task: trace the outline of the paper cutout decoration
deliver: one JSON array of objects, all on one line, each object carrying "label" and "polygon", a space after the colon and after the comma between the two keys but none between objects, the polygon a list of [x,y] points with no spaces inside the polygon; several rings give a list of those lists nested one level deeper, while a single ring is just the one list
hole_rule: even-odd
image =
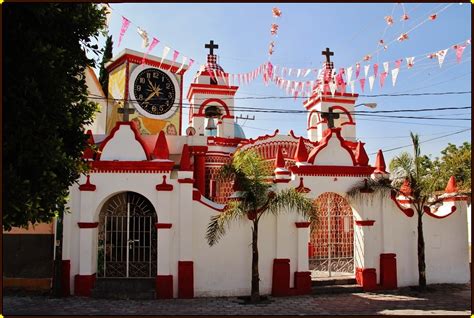
[{"label": "paper cutout decoration", "polygon": [[379,68],[378,64],[373,64],[374,75],[375,77],[376,78],[378,74],[378,66]]},{"label": "paper cutout decoration", "polygon": [[457,63],[460,63],[461,61],[463,52],[466,47],[467,46],[459,45],[455,45],[454,48],[456,51],[456,57]]},{"label": "paper cutout decoration", "polygon": [[386,71],[380,74],[380,87],[382,88],[384,84],[386,78],[388,74],[388,72]]},{"label": "paper cutout decoration", "polygon": [[408,40],[408,38],[409,38],[407,33],[402,33],[398,38],[397,40],[401,42],[406,41],[404,40]]},{"label": "paper cutout decoration", "polygon": [[371,76],[367,79],[369,79],[369,85],[370,91],[372,91],[374,82],[375,81],[375,77],[373,76]]},{"label": "paper cutout decoration", "polygon": [[414,58],[416,57],[407,57],[406,60],[407,64],[407,68],[409,69],[413,67],[414,65]]},{"label": "paper cutout decoration", "polygon": [[400,68],[396,68],[391,71],[392,75],[392,83],[394,87],[399,73]]},{"label": "paper cutout decoration", "polygon": [[145,59],[146,57],[160,41],[156,38],[154,37],[151,44],[149,46],[147,50],[142,59],[142,65],[145,61]]},{"label": "paper cutout decoration", "polygon": [[165,46],[163,50],[162,57],[162,58],[159,65],[161,66],[161,65],[163,61],[166,57],[170,50],[170,48],[166,46]]},{"label": "paper cutout decoration", "polygon": [[348,68],[347,69],[347,82],[350,82],[351,80],[353,71],[352,66]]},{"label": "paper cutout decoration", "polygon": [[275,35],[277,34],[278,28],[279,27],[278,24],[273,23],[271,26],[271,35]]},{"label": "paper cutout decoration", "polygon": [[117,47],[119,47],[123,38],[123,37],[127,30],[130,24],[130,21],[126,18],[122,16],[122,25],[120,31],[119,38],[118,42]]},{"label": "paper cutout decoration", "polygon": [[349,84],[350,86],[352,96],[353,94],[354,96],[355,88],[355,81],[351,81]]},{"label": "paper cutout decoration", "polygon": [[358,79],[360,72],[360,65],[358,62],[356,65],[356,79]]},{"label": "paper cutout decoration", "polygon": [[385,16],[384,18],[388,26],[389,26],[393,25],[394,21],[393,22],[393,17],[391,16]]},{"label": "paper cutout decoration", "polygon": [[400,60],[396,60],[395,63],[395,68],[400,68],[402,61],[402,59],[398,59]]},{"label": "paper cutout decoration", "polygon": [[440,67],[441,68],[447,53],[448,49],[443,49],[445,50],[441,50],[436,53],[438,58],[438,60]]},{"label": "paper cutout decoration", "polygon": [[367,54],[369,55],[365,55],[363,59],[365,61],[369,61],[371,59],[371,55]]},{"label": "paper cutout decoration", "polygon": [[329,84],[330,91],[332,95],[332,97],[334,97],[337,86],[336,83],[335,83],[332,81],[330,81]]},{"label": "paper cutout decoration", "polygon": [[282,13],[280,9],[276,7],[275,6],[272,10],[273,17],[277,18],[280,17]]},{"label": "paper cutout decoration", "polygon": [[389,62],[384,62],[383,64],[384,72],[388,72],[389,70]]},{"label": "paper cutout decoration", "polygon": [[142,39],[142,48],[147,48],[149,45],[149,41],[147,32],[139,27],[137,27],[137,31]]},{"label": "paper cutout decoration", "polygon": [[364,92],[365,82],[365,78],[363,78],[359,79],[359,80],[362,92]]},{"label": "paper cutout decoration", "polygon": [[437,16],[437,14],[433,14],[429,16],[429,20],[433,21],[436,20]]},{"label": "paper cutout decoration", "polygon": [[367,78],[370,67],[370,65],[365,65],[364,68],[364,72],[365,76],[363,77]]},{"label": "paper cutout decoration", "polygon": [[176,72],[178,75],[179,73],[182,69],[184,66],[187,59],[187,58],[188,57],[184,56],[183,55],[181,64],[179,68]]},{"label": "paper cutout decoration", "polygon": [[401,21],[405,21],[410,19],[409,18],[408,14],[403,14],[401,18]]}]

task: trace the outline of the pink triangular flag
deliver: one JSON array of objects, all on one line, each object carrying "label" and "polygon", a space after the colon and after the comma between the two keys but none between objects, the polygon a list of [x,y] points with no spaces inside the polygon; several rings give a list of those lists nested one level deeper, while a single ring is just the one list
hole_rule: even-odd
[{"label": "pink triangular flag", "polygon": [[179,52],[176,50],[174,50],[173,53],[173,58],[172,63],[168,70],[171,70],[175,63],[178,56],[179,56]]},{"label": "pink triangular flag", "polygon": [[360,63],[357,63],[356,66],[356,79],[358,79],[360,72]]},{"label": "pink triangular flag", "polygon": [[120,31],[119,39],[118,42],[117,47],[119,47],[123,38],[123,37],[127,30],[130,24],[130,21],[126,18],[122,16],[122,25]]},{"label": "pink triangular flag", "polygon": [[190,59],[190,63],[189,64],[188,69],[190,69],[194,62],[194,60],[192,59]]},{"label": "pink triangular flag", "polygon": [[382,74],[381,72],[380,79],[380,84],[381,88],[383,87],[385,80],[388,74],[388,72],[383,72]]},{"label": "pink triangular flag", "polygon": [[365,82],[365,78],[363,78],[359,79],[359,80],[362,92],[364,92]]},{"label": "pink triangular flag", "polygon": [[455,47],[456,51],[456,55],[457,63],[460,63],[461,61],[463,52],[466,47],[462,45],[458,45]]},{"label": "pink triangular flag", "polygon": [[378,64],[373,64],[374,75],[375,77],[376,78],[378,74]]},{"label": "pink triangular flag", "polygon": [[156,38],[154,37],[150,45],[147,50],[142,59],[142,65],[145,61],[146,57],[160,41]]},{"label": "pink triangular flag", "polygon": [[395,68],[400,68],[402,61],[402,59],[398,59],[400,60],[396,60],[395,63]]}]

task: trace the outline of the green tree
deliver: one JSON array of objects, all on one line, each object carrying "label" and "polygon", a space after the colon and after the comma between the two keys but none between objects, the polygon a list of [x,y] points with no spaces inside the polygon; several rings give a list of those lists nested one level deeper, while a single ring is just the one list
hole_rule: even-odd
[{"label": "green tree", "polygon": [[471,192],[471,144],[468,142],[464,142],[461,146],[457,147],[456,145],[449,143],[445,149],[441,151],[442,157],[434,159],[433,165],[439,170],[441,174],[436,186],[436,190],[443,191],[451,175],[455,177],[458,188],[464,192]]},{"label": "green tree", "polygon": [[[348,192],[348,197],[354,199],[361,195],[361,190],[369,188],[373,190],[377,193],[387,194],[387,191],[393,191],[395,195],[411,196],[412,206],[416,213],[417,217],[417,253],[419,280],[419,285],[420,289],[425,289],[426,283],[425,244],[423,230],[423,219],[424,211],[437,204],[441,201],[435,195],[436,185],[440,176],[440,171],[433,164],[429,158],[420,154],[419,138],[418,135],[411,133],[411,137],[413,146],[413,155],[405,152],[394,158],[390,163],[390,169],[393,180],[393,182],[387,179],[377,180],[369,180],[357,185]],[[409,184],[411,189],[411,193],[402,193],[399,186],[406,180]]]},{"label": "green tree", "polygon": [[113,43],[112,39],[112,35],[108,36],[107,37],[105,47],[102,59],[100,65],[99,77],[99,81],[102,87],[104,93],[107,98],[108,96],[108,86],[109,78],[108,73],[105,68],[105,64],[112,59],[112,55]]},{"label": "green tree", "polygon": [[3,228],[9,230],[12,226],[27,227],[29,222],[49,222],[54,216],[62,213],[67,199],[68,189],[86,167],[81,157],[87,138],[84,132],[84,125],[89,124],[97,108],[96,104],[88,100],[85,78],[85,70],[87,66],[94,66],[94,61],[86,56],[86,50],[97,55],[100,51],[92,41],[97,38],[105,23],[105,11],[94,4],[76,3],[45,3],[41,4],[3,3],[4,88],[3,163],[4,183]]},{"label": "green tree", "polygon": [[228,203],[224,212],[212,217],[208,226],[206,237],[209,245],[213,246],[224,236],[232,221],[250,219],[252,226],[252,268],[251,291],[250,302],[257,302],[261,300],[259,286],[259,271],[258,267],[259,261],[258,238],[259,222],[262,216],[269,213],[276,215],[282,211],[287,210],[299,213],[315,222],[316,217],[315,208],[312,201],[293,189],[276,192],[272,190],[272,184],[268,183],[267,179],[272,173],[265,161],[260,158],[254,151],[243,151],[235,154],[231,163],[222,167],[220,171],[220,179],[229,181],[233,180],[236,185],[237,193],[241,196],[236,200],[232,200]]}]

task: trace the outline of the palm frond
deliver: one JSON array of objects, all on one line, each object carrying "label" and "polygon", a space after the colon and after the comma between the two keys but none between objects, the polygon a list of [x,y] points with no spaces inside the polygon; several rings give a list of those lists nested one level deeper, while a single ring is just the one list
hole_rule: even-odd
[{"label": "palm frond", "polygon": [[275,215],[285,210],[295,212],[307,218],[311,221],[315,221],[317,218],[318,211],[312,200],[304,196],[304,194],[297,192],[295,189],[291,188],[289,189],[283,190],[276,193],[274,195],[269,201],[267,208],[268,211]]},{"label": "palm frond", "polygon": [[207,228],[206,237],[207,241],[210,246],[214,245],[224,236],[232,221],[242,218],[246,215],[241,203],[237,201],[232,201],[227,204],[225,211],[214,216],[212,216]]}]

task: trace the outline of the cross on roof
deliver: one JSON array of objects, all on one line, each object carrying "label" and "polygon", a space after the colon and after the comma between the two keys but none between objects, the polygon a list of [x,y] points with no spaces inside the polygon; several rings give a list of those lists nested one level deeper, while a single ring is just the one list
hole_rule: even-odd
[{"label": "cross on roof", "polygon": [[214,49],[218,49],[219,46],[216,43],[215,45],[213,39],[212,41],[211,39],[209,44],[205,44],[205,48],[211,49],[210,50],[210,55],[213,55],[214,52],[213,51]]},{"label": "cross on roof", "polygon": [[325,55],[326,57],[326,62],[328,63],[332,62],[330,60],[330,56],[333,56],[334,54],[334,52],[331,52],[329,48],[325,48],[327,49],[324,51],[322,51],[322,55]]},{"label": "cross on roof", "polygon": [[323,119],[327,119],[328,124],[328,128],[334,128],[334,119],[337,119],[341,116],[337,113],[334,113],[332,108],[329,108],[328,112],[322,112],[321,116]]},{"label": "cross on roof", "polygon": [[127,101],[125,101],[124,106],[124,107],[118,109],[118,113],[121,114],[123,114],[123,120],[124,122],[128,122],[129,120],[129,114],[132,114],[136,111],[132,108],[129,108],[129,105]]}]

